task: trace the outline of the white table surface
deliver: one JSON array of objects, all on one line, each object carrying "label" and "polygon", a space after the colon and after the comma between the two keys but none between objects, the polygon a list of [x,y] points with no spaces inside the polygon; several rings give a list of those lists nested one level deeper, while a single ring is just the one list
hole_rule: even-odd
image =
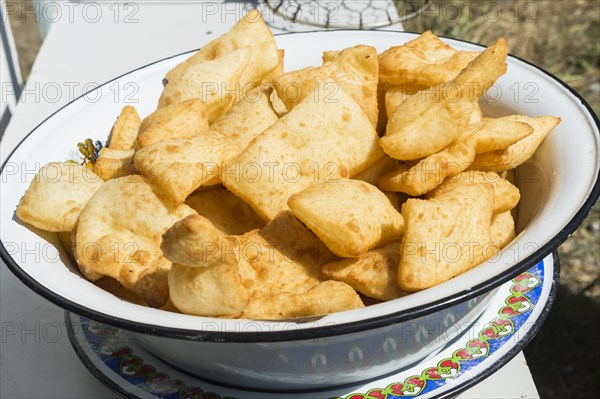
[{"label": "white table surface", "polygon": [[[62,4],[60,15],[53,17],[54,23],[37,57],[22,98],[0,145],[0,161],[4,161],[12,148],[35,126],[58,108],[80,95],[86,84],[101,83],[152,61],[195,48],[228,30],[243,13],[242,5],[201,2],[136,2],[132,8],[109,1],[86,6],[82,4]],[[92,376],[79,361],[70,345],[64,324],[63,310],[40,297],[25,286],[2,264],[0,268],[0,324],[2,332],[0,346],[0,398],[112,398],[116,396]],[[493,376],[458,396],[462,398],[539,398],[524,357],[521,353]]]}]

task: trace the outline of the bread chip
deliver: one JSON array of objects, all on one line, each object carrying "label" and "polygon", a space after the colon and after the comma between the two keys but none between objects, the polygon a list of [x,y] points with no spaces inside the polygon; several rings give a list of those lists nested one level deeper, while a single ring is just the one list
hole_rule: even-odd
[{"label": "bread chip", "polygon": [[322,55],[322,63],[325,64],[325,63],[333,61],[333,59],[342,51],[338,50],[327,50],[329,51],[324,51]]},{"label": "bread chip", "polygon": [[193,214],[177,222],[164,234],[162,238],[161,249],[164,255],[169,261],[188,267],[204,268],[225,263],[237,264],[238,260],[234,250],[236,243],[233,238],[229,238],[215,227],[210,220],[197,214]]},{"label": "bread chip", "polygon": [[274,82],[276,78],[277,78],[285,73],[284,69],[284,65],[285,51],[280,49],[279,51],[278,49],[278,63],[277,67],[267,74],[263,79],[263,84],[269,85]]},{"label": "bread chip", "polygon": [[212,123],[225,113],[233,103],[241,96],[240,77],[244,71],[252,54],[252,47],[246,46],[211,61],[204,61],[200,63],[190,64],[183,73],[168,81],[159,100],[158,109],[194,98],[200,99],[206,104],[208,121]]},{"label": "bread chip", "polygon": [[[68,253],[72,260],[76,262],[76,252],[75,248],[76,244],[76,228],[72,231],[68,232],[58,232],[57,234],[61,243],[65,249]],[[78,264],[78,267],[82,275],[88,280],[94,282],[102,278],[102,275],[91,270]]]},{"label": "bread chip", "polygon": [[396,209],[399,213],[401,209],[401,205],[400,200],[398,194],[394,192],[390,192],[382,191],[386,196],[392,205],[394,209]]},{"label": "bread chip", "polygon": [[478,103],[475,103],[473,112],[469,121],[469,124],[473,124],[482,122],[484,118],[483,115],[481,108]]},{"label": "bread chip", "polygon": [[193,98],[185,101],[160,108],[143,120],[139,129],[139,135],[137,138],[137,148],[140,149],[160,141],[168,139],[176,139],[187,138],[207,132],[209,128],[206,105],[201,99]]},{"label": "bread chip", "polygon": [[494,172],[476,171],[471,170],[458,174],[458,175],[447,179],[436,189],[429,193],[428,197],[435,197],[452,190],[461,185],[477,183],[484,183],[491,184],[494,189],[494,214],[504,213],[513,209],[518,203],[520,199],[520,193],[518,188]]},{"label": "bread chip", "polygon": [[481,123],[483,124],[482,129],[477,132],[474,137],[476,141],[476,150],[477,154],[492,151],[503,150],[530,135],[534,130],[532,126],[526,123],[514,120],[512,116],[497,118],[484,118]]},{"label": "bread chip", "polygon": [[404,192],[410,195],[417,196],[427,193],[441,184],[446,179],[457,175],[464,170],[470,167],[476,156],[477,150],[493,148],[503,148],[512,144],[531,134],[532,129],[528,124],[515,122],[504,117],[495,119],[486,118],[480,123],[469,124],[459,136],[456,141],[442,151],[427,157],[415,164],[408,163],[402,164],[380,177],[377,184],[383,190]]},{"label": "bread chip", "polygon": [[293,213],[325,243],[332,252],[342,257],[356,257],[377,246],[400,238],[403,231],[403,220],[400,214],[395,210],[386,196],[374,186],[362,181],[343,179],[335,183],[323,183],[314,185],[290,197],[288,204]]},{"label": "bread chip", "polygon": [[60,163],[54,162],[43,166],[35,176],[20,202],[16,211],[16,215],[20,220],[43,230],[55,232],[74,230],[81,212],[87,202],[101,186],[104,181],[84,166],[73,163]]},{"label": "bread chip", "polygon": [[[413,84],[402,84],[404,85],[394,86],[385,92],[385,108],[387,117],[390,118],[398,106],[412,95],[416,94],[419,91],[424,89],[426,87]],[[483,114],[479,105],[475,102],[473,112],[469,121],[469,124],[477,123],[483,121]]]},{"label": "bread chip", "polygon": [[144,299],[132,291],[129,290],[116,280],[110,277],[105,276],[95,282],[97,286],[123,300],[143,306],[148,306]]},{"label": "bread chip", "polygon": [[458,51],[442,42],[439,38],[430,31],[426,31],[419,37],[401,46],[392,47],[384,52],[379,56],[381,80],[384,84],[395,85],[406,83],[416,83],[420,85],[433,86],[444,83],[456,77],[479,53],[475,52]]},{"label": "bread chip", "polygon": [[275,320],[296,318],[300,317],[324,315],[329,313],[336,312],[364,307],[364,305],[356,292],[348,285],[342,282],[331,281],[321,283],[305,293],[295,294],[288,293],[272,294],[252,299],[245,310],[243,315],[247,318],[261,320]]},{"label": "bread chip", "polygon": [[[227,264],[234,265],[238,268],[244,289],[252,296],[260,296],[270,293],[288,292],[293,293],[305,292],[319,283],[322,265],[336,258],[323,243],[289,212],[283,212],[261,230],[254,230],[241,236],[226,236],[221,232],[207,219],[198,215],[191,216],[177,223],[163,236],[162,249],[167,259],[186,267],[204,268]],[[177,307],[176,298],[174,302]]]},{"label": "bread chip", "polygon": [[130,150],[134,148],[141,122],[140,118],[134,107],[125,105],[112,128],[108,142],[109,142],[108,147],[114,150]]},{"label": "bread chip", "polygon": [[169,82],[184,73],[196,64],[215,59],[249,45],[252,50],[252,55],[248,64],[239,79],[240,85],[245,86],[249,84],[259,84],[266,75],[278,67],[280,58],[272,32],[265,23],[260,13],[256,10],[251,10],[225,34],[203,46],[199,51],[167,73],[166,77]]},{"label": "bread chip", "polygon": [[[322,82],[327,80],[331,80],[330,70],[322,67],[308,67],[302,69],[291,71],[279,76],[273,83],[273,87],[276,93],[278,98],[282,101],[285,106],[287,111],[291,111],[294,107],[310,96],[317,86],[318,82]],[[332,94],[335,90],[330,89],[328,92]]]},{"label": "bread chip", "polygon": [[388,156],[384,156],[383,158],[372,165],[363,171],[354,176],[353,179],[358,180],[364,181],[370,184],[375,185],[379,177],[391,169],[398,165],[398,161]]},{"label": "bread chip", "polygon": [[112,179],[103,184],[82,211],[77,228],[76,243],[76,259],[81,266],[100,274],[112,277],[129,289],[141,296],[150,306],[161,307],[168,298],[167,277],[171,264],[162,254],[160,247],[162,234],[178,220],[195,212],[185,205],[174,204],[164,192],[140,175],[133,175],[120,179]]},{"label": "bread chip", "polygon": [[506,247],[515,237],[515,225],[514,220],[510,211],[494,214],[492,218],[491,225],[491,241],[500,249]]},{"label": "bread chip", "polygon": [[469,122],[475,104],[481,96],[506,70],[505,60],[509,49],[503,39],[499,39],[496,44],[488,48],[474,60],[454,79],[445,84],[421,91],[410,97],[398,106],[388,122],[386,135],[379,140],[385,152],[394,158],[401,160],[414,160],[426,157],[442,150],[455,140],[462,133]]},{"label": "bread chip", "polygon": [[500,172],[516,168],[532,157],[539,146],[545,138],[560,122],[560,118],[549,116],[531,117],[519,115],[513,115],[506,118],[515,122],[521,122],[530,125],[534,132],[519,141],[502,150],[482,153],[477,155],[474,161],[473,168],[478,169]]},{"label": "bread chip", "polygon": [[252,230],[262,228],[265,224],[263,220],[255,213],[253,209],[239,198],[220,185],[210,190],[193,193],[186,200],[186,204],[192,208],[199,214],[209,219],[219,230],[228,235],[240,235],[248,232]]},{"label": "bread chip", "polygon": [[[283,212],[262,230],[254,230],[242,236],[226,236],[215,228],[208,219],[195,215],[178,222],[163,236],[162,249],[166,257],[173,262],[177,272],[169,274],[169,286],[173,303],[180,310],[192,314],[219,316],[232,315],[245,305],[246,298],[281,293],[304,293],[319,283],[321,267],[326,263],[334,259],[333,254],[305,227],[289,212]],[[222,289],[225,285],[233,284],[231,296],[227,301],[229,309],[223,306],[223,292],[207,288],[211,283]],[[194,269],[214,270],[206,273],[194,272]]]},{"label": "bread chip", "polygon": [[192,268],[174,263],[168,275],[168,279],[170,298],[175,307],[186,314],[211,317],[230,316],[237,316],[244,310],[248,302],[248,291],[243,287],[241,278],[236,264],[223,263],[204,268]]},{"label": "bread chip", "polygon": [[[275,82],[275,90],[289,111],[309,96],[319,83],[332,78],[359,104],[376,128],[379,113],[377,102],[378,68],[377,53],[374,47],[359,45],[342,51],[321,67],[311,67],[288,73],[281,76]],[[335,94],[329,90],[328,94]]]},{"label": "bread chip", "polygon": [[406,292],[400,289],[397,282],[397,278],[398,266],[400,262],[400,242],[395,242],[385,246],[373,249],[357,258],[345,259],[339,261],[326,264],[322,270],[324,278],[340,281],[345,283],[361,293],[369,297],[385,301],[397,298],[406,295]]},{"label": "bread chip", "polygon": [[191,215],[176,223],[164,234],[161,246],[164,256],[173,263],[168,279],[170,298],[175,307],[184,313],[205,316],[232,316],[241,313],[247,304],[249,294],[242,284],[242,280],[238,270],[238,257],[235,250],[236,240],[225,236],[207,219],[199,215]]},{"label": "bread chip", "polygon": [[384,174],[377,180],[377,186],[382,190],[407,193],[412,196],[419,196],[429,192],[441,184],[448,177],[454,176],[469,167],[475,156],[475,146],[473,138],[465,137],[454,142],[448,148],[427,157],[415,164],[409,163],[404,163]]},{"label": "bread chip", "polygon": [[182,313],[179,309],[178,310],[170,299],[163,305],[163,306],[159,308],[161,310],[176,313]]},{"label": "bread chip", "polygon": [[211,130],[219,132],[229,138],[236,145],[243,150],[250,142],[254,138],[276,122],[278,119],[278,115],[273,109],[268,94],[257,87],[248,91],[244,97],[230,108],[228,112],[211,125]]},{"label": "bread chip", "polygon": [[377,142],[378,136],[369,121],[352,98],[340,88],[332,97],[329,88],[338,84],[332,81],[327,81],[319,84],[316,98],[308,98],[254,139],[238,157],[226,167],[221,176],[224,186],[246,202],[266,221],[273,219],[281,211],[287,208],[287,201],[290,196],[316,182],[333,181],[342,177],[350,177],[359,173],[383,157],[383,152]]},{"label": "bread chip", "polygon": [[238,248],[240,259],[239,267],[245,286],[253,297],[286,292],[291,293],[303,293],[318,284],[320,280],[322,266],[336,258],[323,243],[290,212],[286,211],[281,213],[264,228],[260,230],[255,230],[239,237]]},{"label": "bread chip", "polygon": [[391,118],[394,112],[399,105],[405,101],[411,96],[415,94],[419,91],[425,89],[426,87],[414,84],[401,84],[403,85],[394,86],[385,91],[385,97],[384,99],[386,114],[388,118]]},{"label": "bread chip", "polygon": [[115,150],[111,148],[105,147],[100,150],[99,155],[92,168],[93,172],[104,180],[119,178],[137,173],[137,171],[133,163],[134,150]]},{"label": "bread chip", "polygon": [[211,132],[206,134],[202,134],[186,139],[164,140],[144,148],[136,153],[134,159],[135,167],[152,182],[162,188],[171,199],[178,203],[183,203],[188,196],[199,187],[219,174],[223,164],[229,161],[239,153],[240,149],[231,142],[228,138],[217,132]]},{"label": "bread chip", "polygon": [[402,214],[405,220],[406,228],[401,247],[401,260],[398,271],[398,282],[400,287],[407,291],[416,291],[431,287],[443,282],[468,270],[496,254],[498,249],[491,237],[491,222],[494,204],[494,190],[490,184],[471,184],[462,186],[429,200],[410,199],[402,206]]}]

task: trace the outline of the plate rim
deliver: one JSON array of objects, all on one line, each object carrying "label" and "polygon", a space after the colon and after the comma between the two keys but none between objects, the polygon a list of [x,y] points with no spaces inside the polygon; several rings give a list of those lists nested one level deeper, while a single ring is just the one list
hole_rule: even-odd
[{"label": "plate rim", "polygon": [[[277,331],[257,331],[249,332],[227,331],[207,331],[170,327],[154,324],[134,322],[86,307],[55,293],[41,284],[21,268],[8,252],[0,237],[0,257],[15,276],[28,287],[46,299],[65,309],[82,316],[132,331],[150,335],[172,338],[218,342],[271,342],[294,341],[318,337],[329,337],[376,329],[392,324],[399,323],[431,313],[445,309],[490,291],[540,262],[568,238],[580,225],[587,216],[600,196],[600,168],[595,182],[583,204],[563,229],[532,254],[491,279],[438,300],[414,307],[385,315],[349,322],[302,329],[292,329]],[[194,49],[157,60],[129,71],[101,84],[64,105],[47,117],[32,130],[13,148],[0,168],[0,176],[16,151],[34,132],[55,115],[81,98],[127,75],[173,58],[199,51]],[[600,120],[591,107],[583,97],[563,81],[546,70],[516,56],[509,56],[536,69],[550,78],[569,91],[581,104],[590,116],[600,132]],[[279,36],[315,34],[327,34],[339,32],[362,32],[351,29],[336,29],[334,30],[318,30],[302,32],[288,32],[274,35]],[[416,38],[421,33],[393,30],[372,29],[364,31],[392,33]],[[440,36],[440,38],[474,45],[482,49],[486,46],[464,40]],[[600,140],[600,133],[595,139]]]},{"label": "plate rim", "polygon": [[[560,280],[560,260],[557,251],[553,251],[547,258],[552,257],[552,264],[553,268],[548,296],[539,315],[535,321],[534,326],[525,333],[520,340],[509,349],[506,354],[501,357],[481,372],[463,382],[440,393],[429,397],[431,399],[447,399],[452,398],[474,386],[493,375],[507,364],[520,352],[526,347],[537,334],[547,319],[556,299]],[[71,320],[71,312],[65,309],[64,316],[69,341],[78,358],[84,366],[97,380],[117,394],[128,399],[140,399],[140,397],[126,390],[97,367],[80,345],[80,339],[76,338],[74,329]],[[145,351],[154,356],[167,367],[176,368],[152,354],[152,352],[142,347]],[[326,392],[331,389],[313,391],[297,391],[298,394],[314,392]],[[218,386],[222,384],[211,381],[205,382]],[[190,378],[198,378],[203,382],[202,378],[189,374]],[[285,393],[281,392],[264,391],[270,394]],[[262,391],[251,390],[247,392],[261,393]],[[232,387],[242,391],[243,388]],[[456,338],[459,340],[464,334]],[[544,261],[544,269],[547,267]],[[224,384],[222,388],[228,388]]]}]

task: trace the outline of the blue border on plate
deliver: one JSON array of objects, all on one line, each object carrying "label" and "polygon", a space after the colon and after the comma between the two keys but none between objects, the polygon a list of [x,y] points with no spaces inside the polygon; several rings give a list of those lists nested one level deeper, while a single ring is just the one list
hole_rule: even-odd
[{"label": "blue border on plate", "polygon": [[[490,376],[500,369],[522,350],[538,332],[548,315],[556,297],[560,272],[560,266],[558,256],[555,251],[553,255],[553,272],[549,295],[540,314],[537,318],[534,325],[526,333],[507,353],[483,372],[457,386],[435,396],[433,398],[444,398],[453,397]],[[476,367],[493,353],[514,338],[516,334],[530,317],[530,313],[538,303],[545,284],[544,280],[545,266],[543,260],[527,271],[540,279],[541,283],[526,294],[528,298],[534,306],[530,310],[511,318],[515,329],[513,334],[486,341],[489,345],[489,352],[487,356],[461,362],[461,374],[467,372]],[[116,383],[96,367],[81,347],[75,334],[68,311],[65,311],[65,318],[69,339],[76,353],[84,365],[95,377],[112,390],[126,398],[137,399],[139,398]],[[82,329],[85,339],[101,361],[117,375],[127,380],[129,384],[136,386],[147,383],[147,377],[131,377],[123,376],[119,371],[122,359],[99,353],[99,349],[103,342],[101,335],[91,333],[85,328],[96,323],[86,318],[82,323]],[[427,380],[427,386],[419,395],[423,395],[446,384],[448,380]],[[176,399],[180,398],[178,391],[164,396],[154,392],[150,393],[162,399]],[[401,396],[388,395],[387,399],[401,398]],[[285,396],[285,391],[280,393]]]}]

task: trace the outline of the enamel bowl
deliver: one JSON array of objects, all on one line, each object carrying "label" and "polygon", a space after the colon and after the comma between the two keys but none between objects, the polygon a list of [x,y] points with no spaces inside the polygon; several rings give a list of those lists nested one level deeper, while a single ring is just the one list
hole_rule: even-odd
[{"label": "enamel bowl", "polygon": [[[2,167],[0,247],[2,257],[13,272],[34,291],[70,311],[98,321],[135,332],[139,340],[148,350],[182,370],[226,384],[271,390],[314,389],[351,383],[376,377],[403,368],[425,357],[452,340],[462,330],[456,327],[475,321],[484,309],[495,288],[541,261],[577,228],[598,198],[600,187],[598,182],[600,145],[598,121],[588,105],[570,88],[547,72],[514,57],[508,58],[508,71],[486,95],[481,104],[485,114],[496,116],[512,113],[559,116],[563,121],[541,145],[532,160],[519,168],[517,178],[522,197],[517,216],[517,238],[497,256],[466,273],[440,285],[406,297],[364,308],[296,322],[268,322],[206,318],[166,312],[125,302],[82,278],[54,234],[46,233],[21,224],[13,212],[38,168],[49,162],[68,159],[78,142],[88,137],[104,140],[124,102],[115,102],[115,87],[123,90],[118,98],[126,99],[134,82],[138,91],[136,98],[143,99],[135,105],[142,116],[153,112],[162,87],[161,80],[167,71],[190,55],[186,53],[150,64],[113,80],[65,106],[38,126],[19,145]],[[373,45],[380,51],[415,38],[416,34],[384,31],[332,31],[279,35],[276,41],[286,52],[286,71],[320,63],[322,51],[364,44]],[[480,46],[454,40],[446,41],[458,49],[481,51]]]}]

